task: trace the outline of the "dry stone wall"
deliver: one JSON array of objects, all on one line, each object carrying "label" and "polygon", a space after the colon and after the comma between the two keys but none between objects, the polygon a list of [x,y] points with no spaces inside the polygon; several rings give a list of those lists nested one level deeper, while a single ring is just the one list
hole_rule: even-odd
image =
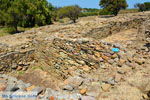
[{"label": "dry stone wall", "polygon": [[[83,35],[85,37],[91,37],[95,39],[99,39],[104,38],[108,36],[119,32],[125,30],[133,28],[136,28],[137,29],[142,23],[143,22],[147,19],[147,16],[142,16],[144,17],[134,18],[129,19],[131,20],[121,21],[111,21],[107,24],[106,24],[103,26],[102,26],[92,29],[88,32]],[[149,14],[148,16],[150,16]]]},{"label": "dry stone wall", "polygon": [[[136,65],[140,65],[141,66],[146,63],[148,63],[145,59],[141,58],[142,56],[139,58],[140,55],[135,52],[136,51],[133,52],[129,51],[121,46],[122,45],[113,44],[105,42],[99,41],[91,41],[87,39],[74,40],[72,39],[65,39],[55,38],[52,44],[48,44],[46,43],[40,46],[44,50],[39,50],[38,54],[41,55],[37,59],[41,61],[44,61],[45,58],[45,63],[49,66],[47,70],[54,70],[55,73],[64,79],[66,79],[70,76],[75,75],[79,75],[83,73],[92,73],[92,69],[93,70],[101,68],[104,69],[110,67],[108,66],[121,67],[125,67],[129,66],[134,68]],[[119,48],[120,52],[116,53],[111,50],[114,48]],[[46,48],[46,49],[44,48],[45,46]]]},{"label": "dry stone wall", "polygon": [[[96,51],[94,48],[90,47],[92,43],[91,42],[84,44],[84,37],[86,37],[87,41],[89,38],[100,39],[116,33],[123,30],[133,28],[138,28],[141,24],[143,21],[147,20],[147,16],[149,16],[149,13],[147,14],[148,13],[141,15],[132,15],[128,17],[126,16],[121,16],[108,19],[106,20],[104,24],[100,25],[97,21],[89,22],[89,25],[84,25],[80,27],[79,28],[80,24],[77,24],[78,27],[75,27],[76,25],[69,25],[73,27],[67,29],[62,27],[60,30],[58,29],[54,31],[46,30],[46,27],[45,30],[49,32],[50,32],[50,34],[46,33],[42,33],[42,28],[45,28],[43,27],[36,30],[38,31],[33,32],[28,31],[27,34],[28,34],[32,35],[28,37],[28,42],[32,45],[29,47],[24,43],[19,45],[21,45],[22,46],[9,47],[9,44],[0,44],[0,62],[1,70],[12,69],[13,66],[19,66],[24,64],[20,64],[21,61],[26,63],[31,62],[30,58],[34,59],[38,62],[41,58],[44,63],[44,61],[48,63],[47,65],[53,67],[62,66],[58,64],[61,63],[74,63],[79,66],[78,61],[81,61],[80,63],[85,63],[85,65],[92,66],[92,67],[96,65],[99,66],[99,60],[95,58],[97,56],[94,56]],[[107,50],[109,57],[111,54],[110,49],[112,46],[106,43],[106,47],[105,48],[104,44],[99,42],[98,45],[103,47],[104,45],[103,52],[104,50],[103,55],[101,53],[97,55],[99,56],[107,55]],[[72,40],[70,41],[66,35],[70,34],[70,36],[77,35],[81,38],[83,38],[83,39],[79,40],[78,38],[77,42],[71,42]],[[61,35],[59,34],[52,35],[53,31],[55,33],[63,33],[65,39],[60,40],[57,38],[53,41],[51,41],[52,39],[51,38],[54,38]],[[64,53],[69,53],[70,57],[66,59],[71,59],[69,60],[65,61],[65,59],[60,58],[58,59],[57,60],[57,56],[62,56],[67,55]],[[84,31],[80,30],[79,34],[71,34],[73,30],[80,29],[80,28],[84,30]],[[38,52],[40,54],[44,53],[43,58],[40,57],[42,56],[38,56]],[[42,40],[40,42],[36,43],[36,39]],[[21,38],[20,34],[19,34],[15,36]],[[45,39],[50,37],[50,41],[47,39]],[[70,52],[77,52],[76,54],[72,53]],[[25,33],[22,33],[23,36],[25,36]],[[70,66],[75,65],[73,64],[69,64]],[[94,44],[92,45],[96,46],[98,44]],[[52,36],[48,37],[51,33]],[[55,52],[58,52],[56,56]],[[62,65],[66,67],[66,64]],[[53,60],[55,60],[56,58],[57,62]],[[52,28],[53,30],[53,27],[49,28],[51,29]],[[37,32],[38,35],[36,35],[36,32]],[[48,45],[50,46],[48,48],[47,44]],[[75,60],[71,61],[73,60],[72,59],[77,59]],[[86,27],[90,27],[88,28],[84,28]],[[88,58],[90,55],[90,59]],[[48,59],[52,59],[51,61]],[[23,65],[27,65],[29,64],[25,64]],[[63,52],[59,51],[62,50]],[[29,37],[31,37],[33,38],[29,38]],[[106,58],[103,59],[107,59],[107,57]],[[65,75],[63,76],[68,76],[66,75]],[[21,51],[24,50],[23,52]],[[32,56],[37,56],[35,57]]]},{"label": "dry stone wall", "polygon": [[0,72],[3,73],[10,72],[14,70],[22,70],[20,69],[24,70],[27,70],[27,68],[34,59],[33,52],[34,54],[34,50],[26,50],[24,51],[13,51],[5,53],[0,55]]},{"label": "dry stone wall", "polygon": [[[34,45],[31,45],[31,47],[26,46],[26,44],[21,44],[21,46],[9,47],[9,45],[7,44],[0,44],[0,52],[1,56],[0,57],[1,69],[5,69],[10,68],[10,70],[12,66],[17,66],[21,59],[24,59],[25,62],[30,62],[30,55],[32,56],[34,55],[34,50],[37,51],[38,53],[38,51],[42,53],[42,51],[40,50],[38,49],[42,49],[46,50],[47,46],[47,44],[51,44],[51,47],[48,52],[50,53],[45,55],[50,55],[47,58],[47,60],[51,59],[50,57],[56,56],[56,55],[52,53],[55,52],[58,50],[58,54],[59,52],[61,57],[62,56],[66,54],[60,53],[59,49],[64,51],[68,53],[73,52],[78,52],[78,49],[84,49],[79,51],[84,54],[85,53],[89,55],[89,54],[93,56],[95,51],[96,50],[90,47],[91,44],[89,43],[86,44],[78,43],[79,42],[84,42],[84,39],[80,41],[79,41],[76,43],[68,42],[67,40],[59,40],[56,42],[57,39],[54,40],[52,44],[51,41],[43,39],[46,38],[43,36],[41,37],[44,37],[39,39],[42,40],[38,43],[32,42],[39,38],[42,34],[42,32],[39,32],[39,36],[33,35],[34,38],[31,38],[34,40],[30,40],[31,44],[33,44],[37,45],[34,49]],[[148,19],[149,13],[147,14],[148,13],[141,15],[140,14],[128,16],[120,16],[108,19],[105,22],[105,24],[101,25],[96,21],[89,23],[89,25],[85,25],[86,27],[89,26],[89,29],[85,29],[88,31],[80,32],[79,31],[80,38],[86,37],[88,41],[88,38],[100,39],[116,33],[123,30],[133,28],[138,28],[138,27],[143,24],[140,24],[144,21]],[[78,56],[74,56],[68,59],[73,63],[71,59],[75,58],[76,59],[80,61],[83,57]],[[91,66],[89,63],[89,58],[85,58],[87,59],[86,63],[85,61],[83,62],[87,65]],[[57,66],[58,65],[53,63],[55,62],[49,61],[51,62],[47,65]],[[91,64],[92,62],[98,65],[97,61],[94,57],[95,60],[91,60]],[[60,59],[56,62],[65,62],[64,60]],[[68,39],[67,35],[68,33],[70,34],[67,30],[65,34],[64,34]],[[79,28],[72,25],[74,30]],[[66,30],[68,29],[63,28],[63,30],[58,30],[61,32]],[[28,52],[28,48],[32,48],[33,50],[29,50]],[[45,43],[43,48],[42,47],[43,43],[41,42],[43,42]],[[76,53],[72,53],[72,55],[76,55]],[[104,49],[105,52],[107,52],[107,49]],[[41,28],[39,28],[39,31],[43,29]],[[22,54],[22,49],[24,49],[24,51]],[[37,62],[40,57],[36,57],[38,58],[37,60]],[[30,33],[30,31],[26,32],[29,33]],[[57,37],[57,35],[53,36],[56,37]],[[100,44],[105,45],[101,43],[100,43],[99,46]],[[70,28],[69,32],[71,30]],[[47,38],[49,38],[49,37],[45,37]],[[55,57],[56,59],[58,58],[56,57]],[[15,63],[15,64],[13,63],[14,61]],[[85,31],[84,27],[83,28]],[[31,34],[32,36],[32,31]],[[67,45],[70,44],[72,45]],[[58,47],[60,48],[55,48]],[[70,48],[69,50],[67,49]],[[46,59],[42,59],[45,60],[46,60]],[[92,26],[93,24],[93,28]],[[41,44],[41,48],[40,46]],[[29,61],[28,59],[29,57]],[[16,63],[17,61],[17,65]]]}]

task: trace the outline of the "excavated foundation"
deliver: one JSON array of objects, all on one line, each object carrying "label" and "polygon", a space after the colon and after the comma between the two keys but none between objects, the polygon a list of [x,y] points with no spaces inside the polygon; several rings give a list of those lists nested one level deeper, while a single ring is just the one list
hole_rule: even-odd
[{"label": "excavated foundation", "polygon": [[[3,40],[0,45],[0,68],[1,76],[0,76],[3,80],[7,80],[8,76],[3,74],[12,75],[27,83],[31,83],[29,86],[24,83],[20,83],[26,85],[22,90],[29,91],[37,91],[38,93],[39,100],[53,100],[52,98],[64,99],[67,100],[71,99],[76,100],[82,98],[81,100],[87,100],[87,98],[92,98],[89,100],[104,100],[102,99],[111,100],[117,99],[136,100],[147,100],[149,97],[149,92],[150,90],[149,85],[150,81],[148,77],[150,76],[149,70],[150,63],[149,34],[149,23],[150,13],[139,13],[137,14],[120,16],[108,19],[103,22],[99,22],[105,19],[97,19],[97,21],[93,21],[86,23],[78,23],[75,25],[57,26],[61,29],[53,29],[53,26],[42,27],[31,32],[29,31],[18,35],[14,35],[13,39],[21,38],[21,35],[25,35],[24,36],[26,43],[18,43],[7,44],[7,41]],[[136,30],[134,33],[129,35],[136,37],[131,40],[125,40],[123,43],[121,40],[116,43],[112,42],[110,43],[108,38],[106,43],[105,38],[121,32],[124,33],[131,29]],[[16,79],[10,78],[11,82],[15,81],[16,84],[20,84]],[[113,51],[114,47],[120,50],[117,52]],[[3,90],[8,89],[8,85],[1,89]],[[131,91],[131,96],[127,94]],[[84,27],[90,27],[87,29]],[[123,90],[128,89],[125,91]]]}]

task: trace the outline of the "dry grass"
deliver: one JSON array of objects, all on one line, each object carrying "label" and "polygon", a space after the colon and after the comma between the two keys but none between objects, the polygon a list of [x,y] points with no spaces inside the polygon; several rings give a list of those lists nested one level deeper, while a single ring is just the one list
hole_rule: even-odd
[{"label": "dry grass", "polygon": [[125,9],[127,10],[122,10],[118,13],[121,14],[132,13],[136,13],[139,12],[138,9]]}]

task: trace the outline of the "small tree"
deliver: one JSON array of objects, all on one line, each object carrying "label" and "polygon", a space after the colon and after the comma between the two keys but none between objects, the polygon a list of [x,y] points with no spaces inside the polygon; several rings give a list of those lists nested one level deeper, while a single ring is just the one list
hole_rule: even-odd
[{"label": "small tree", "polygon": [[2,0],[2,5],[0,6],[1,12],[0,10],[2,20],[1,18],[1,20],[8,26],[10,26],[14,28],[16,33],[17,31],[18,33],[17,27],[19,23],[19,22],[22,18],[22,13],[20,9],[21,9],[21,3],[20,5],[19,0],[10,1],[8,0]]},{"label": "small tree", "polygon": [[146,2],[144,3],[146,11],[150,11],[150,2]]},{"label": "small tree", "polygon": [[150,2],[146,2],[142,4],[138,3],[134,5],[134,7],[139,9],[139,11],[146,11],[150,10]]},{"label": "small tree", "polygon": [[111,13],[112,14],[116,16],[119,12],[121,9],[126,9],[124,8],[128,7],[126,0],[100,0],[100,1],[99,5],[104,9],[105,9]]},{"label": "small tree", "polygon": [[75,24],[77,19],[78,19],[79,15],[81,12],[81,8],[79,6],[75,5],[73,6],[68,6],[61,8],[58,12],[59,19],[60,18],[62,18],[67,17],[71,19],[69,20],[72,20]]},{"label": "small tree", "polygon": [[58,12],[59,8],[55,7],[54,7],[52,11],[51,16],[53,21],[57,21],[58,17]]}]

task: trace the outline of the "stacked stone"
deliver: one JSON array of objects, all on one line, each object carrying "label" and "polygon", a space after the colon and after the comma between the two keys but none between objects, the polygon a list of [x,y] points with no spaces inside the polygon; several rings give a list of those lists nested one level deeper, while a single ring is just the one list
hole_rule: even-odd
[{"label": "stacked stone", "polygon": [[23,100],[21,99],[26,100],[58,100],[63,99],[68,100],[70,99],[77,100],[81,98],[83,97],[80,94],[76,93],[68,94],[60,91],[56,91],[49,88],[46,88],[33,85],[29,83],[25,83],[22,81],[10,76],[4,74],[0,74],[0,92],[1,90],[0,96],[0,100]]},{"label": "stacked stone", "polygon": [[9,46],[6,44],[0,43],[0,54],[8,52],[8,50]]},{"label": "stacked stone", "polygon": [[[93,70],[100,68],[106,68],[110,66],[119,67],[134,67],[136,63],[137,64],[141,65],[144,64],[144,60],[141,59],[136,56],[136,51],[129,51],[125,48],[118,44],[113,44],[100,41],[89,41],[88,39],[76,40],[70,40],[57,38],[55,39],[54,40],[51,49],[55,49],[53,51],[49,50],[44,52],[50,52],[45,54],[53,54],[48,56],[53,56],[53,61],[52,67],[53,66],[55,67],[53,68],[60,71],[58,72],[62,71],[66,79],[68,76],[81,73],[90,72]],[[121,51],[117,52],[113,52],[112,49],[112,48],[117,48]],[[54,58],[54,54],[58,54]]]},{"label": "stacked stone", "polygon": [[19,70],[24,69],[22,70],[27,70],[27,67],[34,61],[34,57],[33,53],[34,55],[34,50],[27,50],[23,51],[10,51],[6,53],[1,54],[0,57],[0,69],[1,73],[5,73],[10,72],[14,70],[15,72],[15,70]]},{"label": "stacked stone", "polygon": [[145,30],[146,28],[145,33],[147,42],[149,42],[150,44],[150,20],[146,21],[145,26]]}]

